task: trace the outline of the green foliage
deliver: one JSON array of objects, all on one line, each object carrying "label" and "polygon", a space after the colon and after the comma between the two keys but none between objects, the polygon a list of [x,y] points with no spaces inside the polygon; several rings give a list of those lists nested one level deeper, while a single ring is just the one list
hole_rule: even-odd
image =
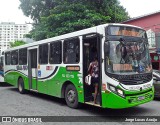
[{"label": "green foliage", "polygon": [[13,42],[10,42],[10,46],[11,48],[14,47],[26,44],[27,43],[21,40],[17,40]]},{"label": "green foliage", "polygon": [[31,33],[26,36],[27,38],[31,38],[37,41],[39,40],[46,39],[47,38],[47,34],[48,32],[47,31],[46,24],[43,23],[45,22],[40,22],[42,23],[35,24],[33,27],[32,31],[30,32]]},{"label": "green foliage", "polygon": [[118,0],[40,0],[20,0],[21,4],[20,7],[23,11],[25,15],[30,16],[35,22],[34,28],[33,29],[30,33],[30,37],[28,34],[28,37],[32,38],[35,40],[39,40],[44,39],[63,34],[83,29],[95,26],[101,24],[108,23],[121,22],[129,18],[128,14],[124,8],[119,4]]},{"label": "green foliage", "polygon": [[63,3],[63,5],[59,5],[51,10],[50,12],[50,16],[41,18],[42,20],[40,21],[47,25],[46,26],[48,32],[47,34],[48,36],[46,37],[51,37],[67,33],[79,30],[86,28],[92,27],[97,25],[105,23],[110,20],[110,18],[109,16],[105,16],[99,13],[98,13],[94,10],[90,9],[90,7],[89,6],[78,3],[69,3],[65,2],[67,3]]},{"label": "green foliage", "polygon": [[29,17],[30,15],[31,19],[33,19],[37,24],[40,20],[40,17],[43,16],[48,16],[49,14],[50,9],[51,9],[56,6],[57,0],[18,0],[20,1],[20,5],[19,8],[22,9],[22,10],[24,14],[25,15]]}]

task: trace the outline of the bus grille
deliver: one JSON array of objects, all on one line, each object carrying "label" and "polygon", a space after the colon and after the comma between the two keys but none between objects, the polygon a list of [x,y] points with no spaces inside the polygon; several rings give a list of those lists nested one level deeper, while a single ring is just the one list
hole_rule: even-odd
[{"label": "bus grille", "polygon": [[148,73],[146,74],[142,74],[128,75],[119,75],[111,74],[110,78],[111,77],[112,77],[116,79],[121,83],[125,85],[137,85],[149,82],[152,80],[152,73]]}]

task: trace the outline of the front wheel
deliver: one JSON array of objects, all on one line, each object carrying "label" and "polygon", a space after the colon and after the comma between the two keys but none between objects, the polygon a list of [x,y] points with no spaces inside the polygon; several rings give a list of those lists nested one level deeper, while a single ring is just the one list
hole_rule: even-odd
[{"label": "front wheel", "polygon": [[75,89],[74,85],[70,84],[66,87],[65,94],[65,100],[68,106],[72,108],[78,108],[79,103],[78,102],[78,96],[76,88]]},{"label": "front wheel", "polygon": [[21,94],[24,94],[25,92],[24,86],[24,82],[22,78],[21,77],[18,81],[18,89]]}]

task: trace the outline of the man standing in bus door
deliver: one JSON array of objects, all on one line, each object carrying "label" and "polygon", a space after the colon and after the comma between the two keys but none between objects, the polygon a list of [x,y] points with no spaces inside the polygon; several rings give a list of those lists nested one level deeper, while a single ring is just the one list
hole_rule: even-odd
[{"label": "man standing in bus door", "polygon": [[91,84],[95,86],[94,103],[96,104],[97,94],[98,96],[98,90],[99,76],[99,71],[98,60],[96,56],[94,59],[90,64],[88,70],[88,72],[91,76]]}]

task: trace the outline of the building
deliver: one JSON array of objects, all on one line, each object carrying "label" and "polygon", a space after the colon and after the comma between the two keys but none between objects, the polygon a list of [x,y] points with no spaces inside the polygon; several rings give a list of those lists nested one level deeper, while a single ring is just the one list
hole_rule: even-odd
[{"label": "building", "polygon": [[25,37],[23,36],[29,32],[29,28],[28,28],[27,24],[16,24],[13,22],[4,22],[0,23],[0,56],[2,52],[10,47],[10,44],[8,43],[13,42],[16,40],[21,40]]},{"label": "building", "polygon": [[143,28],[147,31],[148,41],[149,41],[150,55],[151,56],[153,69],[157,69],[160,70],[160,11],[157,12],[149,14],[134,18],[131,19],[123,22],[121,23],[128,24],[138,26]]}]

